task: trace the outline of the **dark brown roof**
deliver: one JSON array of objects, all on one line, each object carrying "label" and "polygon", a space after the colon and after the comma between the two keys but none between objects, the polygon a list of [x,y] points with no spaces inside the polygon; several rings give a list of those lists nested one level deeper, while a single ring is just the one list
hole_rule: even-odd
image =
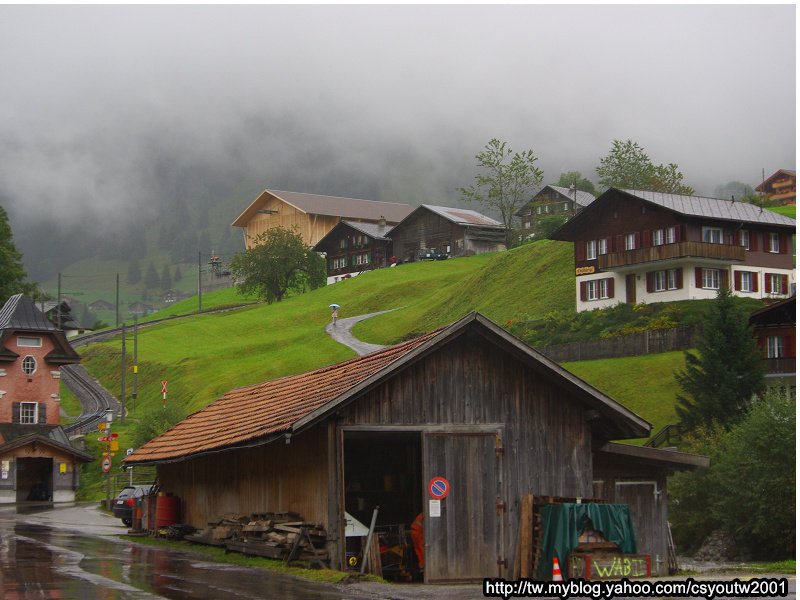
[{"label": "dark brown roof", "polygon": [[298,432],[324,419],[343,403],[352,400],[394,374],[404,366],[449,342],[470,327],[475,327],[567,390],[570,395],[598,410],[598,426],[617,437],[644,437],[650,430],[649,423],[537,352],[480,314],[472,313],[454,324],[401,344],[341,363],[306,373],[233,390],[207,407],[193,414],[164,434],[148,442],[125,459],[125,463],[168,462],[247,445],[259,445],[272,441],[282,434]]},{"label": "dark brown roof", "polygon": [[377,221],[384,217],[388,223],[395,224],[399,222],[413,210],[412,206],[406,204],[340,197],[285,191],[270,190],[264,190],[231,225],[238,227],[245,227],[250,220],[264,204],[270,195],[308,214],[314,214],[340,217],[346,219],[363,219],[373,221]]},{"label": "dark brown roof", "polygon": [[94,460],[93,456],[72,446],[62,428],[55,425],[24,425],[4,423],[0,425],[0,453],[4,453],[33,443],[42,444],[75,456],[80,462],[90,462]]},{"label": "dark brown roof", "polygon": [[57,331],[56,326],[47,319],[43,312],[39,310],[31,299],[21,294],[17,294],[8,299],[0,311],[0,330],[9,329],[35,331]]}]

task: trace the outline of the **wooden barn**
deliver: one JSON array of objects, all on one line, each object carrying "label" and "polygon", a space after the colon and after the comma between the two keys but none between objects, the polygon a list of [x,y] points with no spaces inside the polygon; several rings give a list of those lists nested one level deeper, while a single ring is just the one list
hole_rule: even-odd
[{"label": "wooden barn", "polygon": [[[477,580],[486,577],[511,577],[520,573],[520,502],[526,496],[590,499],[596,491],[595,468],[602,472],[604,482],[626,494],[633,485],[616,486],[616,482],[657,479],[663,491],[661,474],[675,468],[692,468],[697,465],[680,454],[651,449],[631,456],[609,445],[609,440],[646,437],[651,427],[646,421],[554,363],[478,313],[473,313],[453,324],[405,343],[311,372],[236,389],[143,446],[124,460],[128,464],[156,464],[162,489],[181,497],[183,521],[199,528],[221,514],[293,511],[326,529],[332,567],[341,569],[346,562],[345,512],[368,524],[374,507],[379,506],[378,525],[410,524],[422,513],[425,551],[424,581],[433,582]],[[638,526],[660,531],[667,526],[662,514],[650,511]],[[431,488],[436,477],[447,479],[446,493]],[[653,545],[652,551],[663,556],[665,551]]]},{"label": "wooden barn", "polygon": [[251,248],[257,236],[274,227],[295,228],[309,246],[314,246],[343,219],[365,223],[376,223],[385,222],[392,225],[397,224],[412,211],[413,207],[405,204],[311,194],[286,191],[263,190],[231,225],[242,229],[246,248]]},{"label": "wooden barn", "polygon": [[458,257],[497,251],[505,249],[505,227],[499,222],[473,210],[427,205],[421,205],[393,228],[389,235],[393,242],[394,253],[400,260],[407,261],[417,260],[421,251],[433,250],[442,255]]},{"label": "wooden barn", "polygon": [[377,223],[361,223],[353,221],[344,220],[339,223],[314,246],[314,250],[325,255],[329,280],[335,280],[347,275],[357,274],[370,269],[388,266],[391,255],[392,241],[386,236],[393,227],[384,220]]}]

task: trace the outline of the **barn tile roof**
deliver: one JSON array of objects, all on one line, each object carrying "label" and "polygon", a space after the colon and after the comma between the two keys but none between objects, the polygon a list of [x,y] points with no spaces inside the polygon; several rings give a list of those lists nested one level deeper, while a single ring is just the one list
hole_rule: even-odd
[{"label": "barn tile roof", "polygon": [[257,213],[269,194],[308,214],[314,214],[353,219],[364,219],[376,221],[384,217],[388,223],[398,223],[415,208],[407,204],[359,199],[277,190],[264,190],[231,225],[239,227],[245,227],[247,222]]},{"label": "barn tile roof", "polygon": [[166,433],[148,442],[126,459],[126,462],[157,461],[201,453],[224,447],[243,444],[255,440],[290,431],[294,423],[375,374],[437,334],[440,330],[393,347],[344,362],[305,373],[232,390],[204,409],[191,415]]},{"label": "barn tile roof", "polygon": [[650,429],[649,423],[537,352],[480,314],[472,313],[457,322],[412,340],[344,362],[305,373],[232,390],[205,408],[193,414],[162,435],[148,442],[125,459],[126,463],[171,462],[209,453],[267,443],[284,434],[297,432],[324,418],[337,407],[387,378],[405,365],[458,336],[468,327],[474,326],[559,385],[566,388],[569,394],[600,412],[603,430],[619,437],[643,437]]}]

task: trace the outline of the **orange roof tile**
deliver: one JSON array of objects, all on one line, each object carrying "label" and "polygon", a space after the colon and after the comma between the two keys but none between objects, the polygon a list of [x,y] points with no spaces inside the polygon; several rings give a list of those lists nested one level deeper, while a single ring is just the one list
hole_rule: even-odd
[{"label": "orange roof tile", "polygon": [[191,415],[168,431],[145,444],[125,459],[125,463],[167,461],[247,443],[291,430],[293,424],[375,374],[440,333],[441,329],[410,341],[370,354],[313,371],[232,390],[205,408]]}]

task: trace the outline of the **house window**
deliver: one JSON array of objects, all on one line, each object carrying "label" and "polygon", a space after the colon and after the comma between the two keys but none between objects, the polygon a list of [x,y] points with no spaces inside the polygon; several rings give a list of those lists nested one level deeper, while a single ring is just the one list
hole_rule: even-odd
[{"label": "house window", "polygon": [[702,237],[704,242],[709,243],[722,244],[722,228],[706,227],[702,227]]},{"label": "house window", "polygon": [[587,282],[587,300],[596,300],[609,298],[609,292],[608,279],[601,279]]},{"label": "house window", "polygon": [[768,336],[767,339],[767,358],[782,358],[784,355],[784,338],[781,336]]},{"label": "house window", "polygon": [[20,424],[36,424],[38,420],[38,403],[34,402],[22,402],[20,405]]},{"label": "house window", "polygon": [[29,355],[23,359],[22,364],[22,371],[27,375],[32,375],[36,370],[37,366],[35,358]]},{"label": "house window", "polygon": [[42,338],[38,337],[27,337],[19,336],[17,339],[17,347],[42,347]]},{"label": "house window", "polygon": [[337,257],[332,260],[333,269],[339,269],[343,268],[348,265],[347,264],[347,257]]},{"label": "house window", "polygon": [[654,273],[654,291],[659,292],[666,291],[667,287],[667,280],[666,271],[658,271]]},{"label": "house window", "polygon": [[636,249],[636,233],[630,233],[625,235],[625,250],[632,250]]},{"label": "house window", "polygon": [[536,211],[538,215],[542,214],[542,206],[537,206]]},{"label": "house window", "polygon": [[752,283],[752,273],[748,272],[741,272],[740,275],[741,280],[740,287],[740,291],[745,292],[752,292],[754,291]]},{"label": "house window", "polygon": [[531,225],[530,221],[525,221],[524,224],[524,228],[526,229],[530,229]]},{"label": "house window", "polygon": [[603,255],[607,254],[608,252],[608,240],[605,238],[598,240],[598,254]]},{"label": "house window", "polygon": [[665,229],[665,244],[671,244],[675,243],[676,239],[676,227],[670,227]]},{"label": "house window", "polygon": [[565,212],[569,210],[569,203],[565,202],[563,204],[563,211],[565,211]]},{"label": "house window", "polygon": [[780,253],[780,237],[778,233],[769,233],[769,253]]},{"label": "house window", "polygon": [[363,265],[368,264],[369,260],[369,256],[368,253],[362,253],[355,256],[354,264],[357,265]]},{"label": "house window", "polygon": [[663,228],[657,230],[653,230],[652,235],[652,246],[659,246],[664,244],[665,237]]},{"label": "house window", "polygon": [[768,280],[768,287],[769,293],[776,294],[782,293],[782,283],[783,277],[781,274],[769,273],[767,274]]},{"label": "house window", "polygon": [[720,272],[718,269],[714,269],[702,268],[702,287],[705,289],[713,289],[717,290],[720,289]]},{"label": "house window", "polygon": [[347,242],[348,242],[347,238],[343,238],[339,240],[339,247],[340,249],[344,249],[347,248],[348,244]]},{"label": "house window", "polygon": [[597,245],[595,239],[590,241],[586,242],[586,260],[595,260],[597,257]]},{"label": "house window", "polygon": [[676,269],[670,269],[653,272],[648,275],[647,287],[649,292],[660,292],[679,289],[682,285],[679,279],[678,270]]},{"label": "house window", "polygon": [[739,245],[745,248],[746,250],[750,250],[750,240],[749,231],[745,230],[739,230]]}]

